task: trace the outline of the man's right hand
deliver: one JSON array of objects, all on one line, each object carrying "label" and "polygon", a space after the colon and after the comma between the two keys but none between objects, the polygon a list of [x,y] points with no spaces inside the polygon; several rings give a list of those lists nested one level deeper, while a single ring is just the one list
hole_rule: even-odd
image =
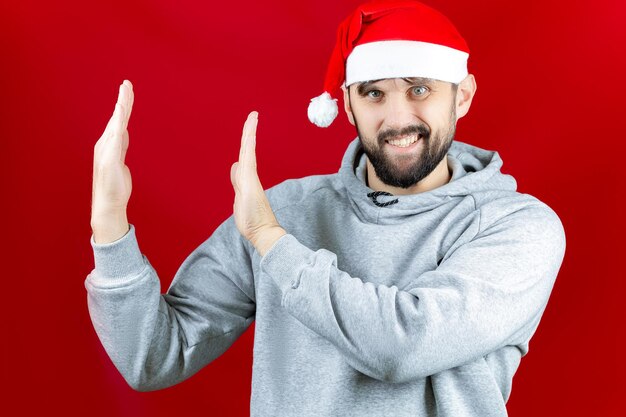
[{"label": "man's right hand", "polygon": [[121,238],[128,232],[129,228],[126,211],[132,188],[130,170],[125,164],[125,158],[129,143],[129,138],[127,129],[133,105],[134,97],[131,81],[125,80],[120,86],[118,98],[113,114],[100,138],[96,143],[94,149],[91,225],[94,236],[94,241],[99,244],[112,242]]}]

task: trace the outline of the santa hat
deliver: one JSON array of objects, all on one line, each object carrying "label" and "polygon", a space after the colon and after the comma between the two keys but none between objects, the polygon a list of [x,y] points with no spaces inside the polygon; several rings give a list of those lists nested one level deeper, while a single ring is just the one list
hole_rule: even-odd
[{"label": "santa hat", "polygon": [[337,99],[332,97],[332,93],[338,90],[342,83],[347,87],[353,83],[390,78],[421,77],[456,83],[462,81],[467,75],[468,46],[451,22],[439,12],[417,1],[382,1],[378,0],[362,4],[339,25],[336,43],[330,59],[324,84],[324,93],[311,100],[308,109],[309,121],[320,127],[328,127],[338,114]]}]

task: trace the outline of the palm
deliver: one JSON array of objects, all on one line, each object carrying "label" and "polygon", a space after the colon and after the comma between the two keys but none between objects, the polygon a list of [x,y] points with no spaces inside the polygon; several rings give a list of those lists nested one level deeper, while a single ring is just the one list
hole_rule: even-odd
[{"label": "palm", "polygon": [[251,112],[244,125],[239,157],[239,161],[234,163],[231,168],[231,181],[235,190],[235,199],[233,209],[236,226],[242,235],[253,243],[258,239],[262,231],[270,228],[279,226],[257,174],[257,169],[255,151],[256,142],[257,112]]},{"label": "palm", "polygon": [[125,210],[128,204],[132,190],[132,181],[130,171],[125,162],[125,158],[129,143],[128,126],[134,99],[131,82],[126,81],[121,86],[115,110],[102,135],[95,145],[94,150],[93,182],[92,197],[92,215],[118,210]]}]

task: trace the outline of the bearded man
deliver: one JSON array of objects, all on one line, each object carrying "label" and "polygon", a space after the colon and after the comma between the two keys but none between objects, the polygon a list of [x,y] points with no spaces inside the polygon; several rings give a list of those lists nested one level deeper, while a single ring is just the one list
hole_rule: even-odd
[{"label": "bearded man", "polygon": [[327,127],[339,112],[332,94],[343,89],[344,109],[358,136],[348,144],[338,173],[287,180],[265,191],[257,177],[255,151],[258,114],[252,111],[244,125],[239,159],[231,168],[231,181],[236,192],[234,211],[182,264],[166,294],[160,294],[159,276],[139,248],[134,226],[128,223],[125,209],[130,193],[130,173],[124,162],[128,141],[127,127],[133,102],[132,84],[123,82],[113,117],[95,148],[92,220],[95,268],[86,280],[89,309],[94,327],[113,362],[133,389],[144,391],[160,389],[185,380],[223,353],[256,320],[251,405],[252,416],[505,416],[513,377],[544,312],[565,252],[565,235],[560,219],[551,208],[533,196],[517,192],[515,178],[500,171],[503,162],[498,153],[454,140],[456,122],[467,114],[476,90],[475,77],[467,72],[468,46],[446,16],[416,1],[374,1],[360,6],[341,23],[325,80],[324,93],[310,102],[309,117],[316,125]]}]

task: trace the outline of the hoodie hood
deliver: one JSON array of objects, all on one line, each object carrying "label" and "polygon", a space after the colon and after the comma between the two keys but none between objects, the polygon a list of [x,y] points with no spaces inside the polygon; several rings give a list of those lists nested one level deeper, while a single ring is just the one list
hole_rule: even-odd
[{"label": "hoodie hood", "polygon": [[[494,191],[499,192],[515,192],[517,188],[516,180],[510,175],[501,173],[503,162],[497,151],[486,150],[454,139],[448,153],[448,166],[452,174],[451,179],[447,184],[426,192],[408,195],[371,195],[375,191],[368,187],[365,182],[366,164],[366,157],[358,137],[349,144],[342,160],[339,175],[355,210],[366,220],[382,224],[400,222],[406,217],[431,210],[452,199],[459,199],[482,192]],[[383,207],[384,203],[391,203]],[[375,204],[374,199],[380,204]]]}]

